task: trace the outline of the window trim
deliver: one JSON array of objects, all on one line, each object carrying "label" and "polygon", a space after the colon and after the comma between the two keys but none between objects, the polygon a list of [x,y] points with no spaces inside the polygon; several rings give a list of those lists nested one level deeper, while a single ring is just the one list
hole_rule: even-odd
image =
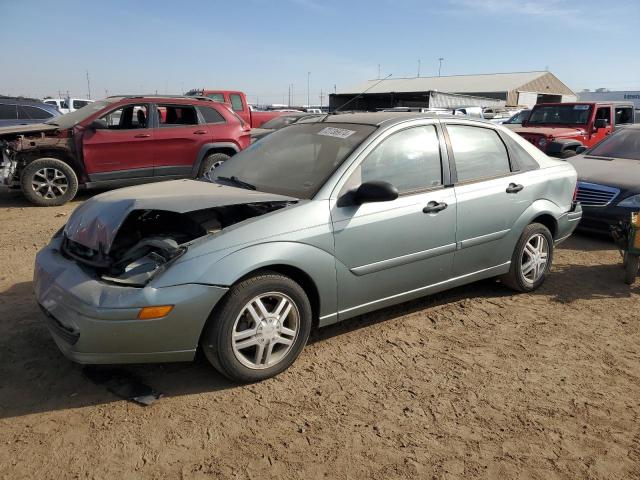
[{"label": "window trim", "polygon": [[[445,135],[447,150],[451,160],[451,169],[452,183],[454,186],[465,185],[507,177],[517,174],[521,172],[519,168],[514,168],[514,162],[511,157],[509,149],[498,131],[498,129],[488,125],[473,124],[462,121],[457,121],[453,120],[443,122],[443,128]],[[507,173],[493,175],[469,180],[461,181],[458,180],[455,156],[453,153],[450,137],[447,129],[448,125],[456,125],[484,129],[492,131],[496,134],[505,149],[509,165],[509,172]]]},{"label": "window trim", "polygon": [[376,149],[381,144],[394,135],[413,128],[428,127],[434,127],[437,139],[439,144],[441,169],[441,184],[436,186],[426,186],[423,188],[411,190],[403,192],[399,192],[398,198],[421,194],[452,187],[449,158],[445,155],[446,151],[439,121],[435,120],[428,123],[419,123],[407,125],[403,123],[393,126],[401,128],[391,128],[383,132],[376,138],[361,152],[357,156],[351,164],[348,170],[340,178],[335,184],[333,191],[337,193],[335,199],[339,199],[349,191],[344,189],[350,178],[356,171]]}]

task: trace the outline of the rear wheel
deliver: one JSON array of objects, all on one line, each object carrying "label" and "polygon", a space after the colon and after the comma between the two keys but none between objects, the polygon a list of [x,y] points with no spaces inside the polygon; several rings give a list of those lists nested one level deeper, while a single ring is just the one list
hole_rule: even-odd
[{"label": "rear wheel", "polygon": [[543,283],[552,263],[553,253],[553,238],[547,227],[538,223],[532,223],[525,228],[517,244],[512,256],[510,269],[508,273],[501,277],[502,282],[510,288],[517,291],[526,292],[535,290]]},{"label": "rear wheel", "polygon": [[234,381],[245,382],[254,382],[275,376],[289,367],[299,355],[307,341],[311,327],[312,317],[310,303],[303,289],[290,278],[274,273],[262,273],[246,279],[232,287],[220,306],[213,313],[202,339],[202,348],[210,363],[221,373]]},{"label": "rear wheel", "polygon": [[221,165],[231,157],[224,153],[214,153],[206,156],[203,160],[201,164],[200,171],[198,177],[208,179],[213,170]]},{"label": "rear wheel", "polygon": [[21,188],[24,195],[30,202],[40,206],[57,206],[62,205],[74,198],[78,188],[78,179],[73,169],[66,163],[61,160],[54,158],[40,158],[29,163],[22,172],[21,177]]},{"label": "rear wheel", "polygon": [[640,258],[639,256],[626,252],[624,261],[625,273],[625,284],[631,285],[634,283],[639,270]]}]

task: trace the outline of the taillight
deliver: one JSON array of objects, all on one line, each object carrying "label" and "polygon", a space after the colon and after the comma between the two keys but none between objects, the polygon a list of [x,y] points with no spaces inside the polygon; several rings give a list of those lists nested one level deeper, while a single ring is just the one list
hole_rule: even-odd
[{"label": "taillight", "polygon": [[578,184],[576,184],[574,191],[572,202],[575,203],[577,202],[578,188]]}]

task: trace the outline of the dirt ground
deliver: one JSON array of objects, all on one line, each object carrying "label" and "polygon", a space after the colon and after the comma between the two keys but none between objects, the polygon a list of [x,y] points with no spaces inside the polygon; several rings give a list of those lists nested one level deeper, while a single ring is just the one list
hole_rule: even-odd
[{"label": "dirt ground", "polygon": [[46,329],[32,294],[32,267],[35,254],[64,222],[80,200],[64,207],[48,209],[30,207],[17,195],[0,195],[0,473],[2,479],[37,478],[127,479],[131,478],[346,479],[536,478],[541,479],[640,478],[640,282],[630,288],[623,283],[619,257],[610,242],[576,235],[557,250],[553,271],[544,286],[535,294],[513,295],[494,281],[486,281],[361,317],[317,332],[293,367],[275,379],[248,386],[237,386],[223,379],[202,359],[194,363],[125,367],[165,396],[148,408],[120,399],[82,375],[82,368],[66,360],[57,350]]}]

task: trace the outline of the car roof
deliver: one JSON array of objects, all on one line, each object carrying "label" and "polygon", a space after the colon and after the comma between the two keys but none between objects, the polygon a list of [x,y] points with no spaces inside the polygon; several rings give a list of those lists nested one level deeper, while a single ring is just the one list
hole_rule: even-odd
[{"label": "car roof", "polygon": [[104,100],[112,102],[122,102],[132,100],[139,101],[158,102],[158,101],[190,104],[195,102],[209,105],[214,104],[220,105],[221,103],[209,98],[200,96],[168,95],[118,95],[108,97]]},{"label": "car roof", "polygon": [[494,126],[496,125],[484,120],[471,117],[456,115],[444,115],[433,112],[399,112],[366,112],[344,113],[332,113],[312,119],[304,120],[305,123],[317,122],[330,123],[346,123],[379,126],[387,126],[411,120],[426,119],[450,119],[470,121]]}]

